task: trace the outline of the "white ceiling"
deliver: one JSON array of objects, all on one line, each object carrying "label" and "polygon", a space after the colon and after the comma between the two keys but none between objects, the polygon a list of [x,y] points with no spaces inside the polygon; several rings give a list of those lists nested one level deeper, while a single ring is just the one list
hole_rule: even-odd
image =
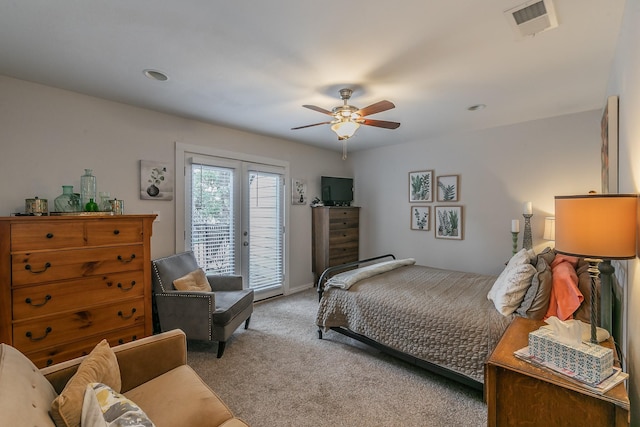
[{"label": "white ceiling", "polygon": [[[477,129],[602,108],[625,0],[554,0],[559,27],[519,41],[502,13],[525,0],[397,0],[393,2],[354,0],[230,0],[0,0],[0,74],[217,124],[337,150],[342,148],[327,125],[292,131],[292,127],[325,121],[327,116],[301,107],[307,103],[328,109],[341,104],[338,91],[342,86],[356,89],[350,103],[360,108],[384,99],[395,102],[396,108],[368,118],[402,122],[397,131],[363,126],[348,143],[350,151],[429,138],[451,132]],[[157,69],[169,75],[167,82],[152,81],[143,75],[143,69]],[[466,107],[483,102],[488,107],[471,113]]]}]

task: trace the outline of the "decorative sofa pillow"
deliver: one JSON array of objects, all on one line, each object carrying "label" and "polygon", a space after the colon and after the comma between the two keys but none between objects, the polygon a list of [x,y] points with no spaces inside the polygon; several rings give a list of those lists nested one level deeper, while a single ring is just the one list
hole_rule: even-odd
[{"label": "decorative sofa pillow", "polygon": [[21,352],[3,342],[0,346],[0,426],[53,426],[48,410],[52,401],[56,398],[57,394],[51,384],[34,364]]},{"label": "decorative sofa pillow", "polygon": [[91,383],[98,382],[106,384],[118,392],[121,390],[121,380],[119,367],[116,356],[106,340],[102,340],[81,363],[73,376],[68,382],[60,395],[51,403],[51,415],[57,427],[79,427],[80,425],[83,402],[86,386]]},{"label": "decorative sofa pillow", "polygon": [[209,283],[203,270],[199,268],[173,281],[174,288],[181,291],[196,291],[211,292],[212,289]]},{"label": "decorative sofa pillow", "polygon": [[87,385],[82,406],[81,425],[85,427],[155,427],[154,423],[147,416],[142,409],[132,401],[105,384],[99,383],[92,383]]}]

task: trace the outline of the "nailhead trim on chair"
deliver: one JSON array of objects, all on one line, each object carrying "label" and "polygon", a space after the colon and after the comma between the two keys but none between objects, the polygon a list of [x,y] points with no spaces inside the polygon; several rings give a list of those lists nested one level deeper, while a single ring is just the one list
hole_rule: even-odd
[{"label": "nailhead trim on chair", "polygon": [[173,291],[176,293],[167,293],[155,294],[155,296],[164,297],[169,297],[192,298],[203,298],[208,300],[209,312],[208,310],[209,315],[208,324],[208,331],[209,341],[213,340],[212,335],[212,311],[211,298],[205,295],[195,295],[191,294],[177,293],[180,291]]}]

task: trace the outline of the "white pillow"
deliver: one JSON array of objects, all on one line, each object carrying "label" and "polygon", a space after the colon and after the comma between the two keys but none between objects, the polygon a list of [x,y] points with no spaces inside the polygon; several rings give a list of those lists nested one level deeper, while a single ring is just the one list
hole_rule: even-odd
[{"label": "white pillow", "polygon": [[511,314],[520,306],[536,272],[536,268],[531,264],[531,260],[535,257],[535,253],[531,250],[523,248],[511,258],[507,265],[495,282],[488,294],[487,298],[493,302],[495,307],[501,314],[506,316]]},{"label": "white pillow", "polygon": [[144,412],[133,402],[121,394],[116,392],[107,385],[100,383],[91,383],[86,386],[82,408],[81,427],[155,427],[153,423]]}]

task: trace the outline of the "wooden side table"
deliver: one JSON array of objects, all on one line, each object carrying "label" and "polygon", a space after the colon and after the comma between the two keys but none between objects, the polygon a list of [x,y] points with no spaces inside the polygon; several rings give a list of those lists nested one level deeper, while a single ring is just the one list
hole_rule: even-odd
[{"label": "wooden side table", "polygon": [[[602,395],[592,392],[548,371],[535,366],[514,356],[513,352],[528,345],[528,334],[546,323],[517,317],[506,331],[485,365],[485,398],[488,408],[488,426],[560,426],[564,427],[605,426],[629,426],[630,418],[629,411],[630,405],[624,382]],[[613,348],[612,339],[601,344]]]}]

